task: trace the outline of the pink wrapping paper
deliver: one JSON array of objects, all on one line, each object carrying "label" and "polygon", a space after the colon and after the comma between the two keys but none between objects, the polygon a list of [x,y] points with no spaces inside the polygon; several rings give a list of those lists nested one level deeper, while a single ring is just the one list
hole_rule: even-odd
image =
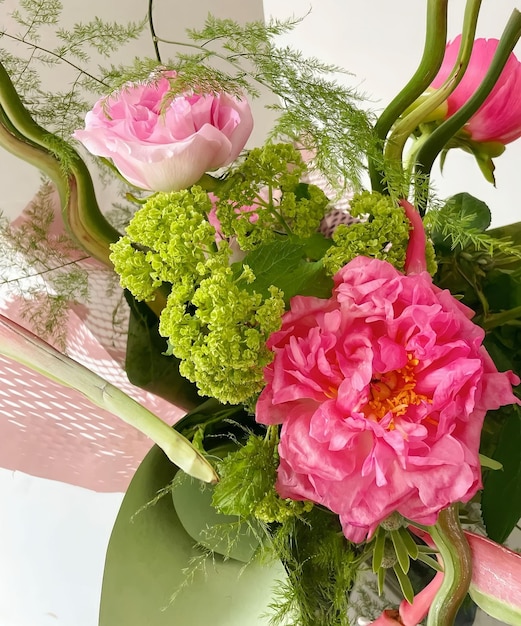
[{"label": "pink wrapping paper", "polygon": [[[96,407],[75,390],[60,385],[7,358],[0,357],[0,467],[24,472],[36,476],[60,481],[102,492],[125,491],[134,472],[153,443],[145,436],[111,414]],[[77,262],[89,272],[90,300],[72,304],[66,323],[66,353],[130,395],[171,425],[184,414],[183,410],[131,384],[123,369],[125,353],[128,310],[120,289],[112,289],[114,278],[112,271],[90,259]],[[30,316],[21,316],[22,303],[18,296],[5,296],[1,308],[3,314],[33,332]],[[58,238],[63,231],[57,198],[55,198],[57,216],[50,232],[58,247]],[[84,255],[80,251],[67,251],[72,261]],[[24,224],[23,214],[14,225]],[[117,325],[112,318],[115,310],[118,316]]]}]

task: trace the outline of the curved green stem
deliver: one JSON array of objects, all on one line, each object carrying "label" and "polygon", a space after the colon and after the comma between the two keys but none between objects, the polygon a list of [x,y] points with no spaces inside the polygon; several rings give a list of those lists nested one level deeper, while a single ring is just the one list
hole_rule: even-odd
[{"label": "curved green stem", "polygon": [[460,46],[455,64],[442,86],[431,94],[417,107],[397,123],[388,140],[385,151],[385,160],[393,160],[401,164],[404,147],[407,140],[417,127],[436,109],[447,99],[461,81],[468,66],[473,48],[477,22],[482,0],[468,0],[466,7]]},{"label": "curved green stem", "polygon": [[63,166],[59,159],[50,148],[53,135],[38,125],[24,107],[4,66],[0,62],[0,107],[2,111],[0,122],[2,129],[3,143],[9,151],[42,169],[57,185],[60,195],[65,222],[73,235],[90,255],[112,268],[109,258],[109,244],[118,240],[120,233],[107,222],[99,208],[90,174],[85,164],[76,151],[66,143],[67,161],[67,170]]},{"label": "curved green stem", "polygon": [[[480,86],[468,101],[452,116],[434,131],[418,153],[416,167],[417,172],[428,177],[431,171],[434,161],[449,141],[469,120],[479,109],[495,86],[509,58],[512,51],[521,35],[521,12],[515,8],[510,18],[500,40],[495,54],[488,70]],[[423,198],[417,198],[416,204],[423,212],[425,203]]]},{"label": "curved green stem", "polygon": [[[375,131],[379,140],[384,143],[390,129],[403,112],[425,91],[435,77],[442,63],[444,55],[447,35],[447,14],[448,0],[428,0],[427,11],[426,38],[423,55],[418,68],[413,76],[407,84],[382,113],[375,126]],[[384,192],[384,173],[381,168],[383,163],[377,163],[374,158],[370,158],[369,167],[372,189],[376,191]]]},{"label": "curved green stem", "polygon": [[443,561],[444,573],[443,581],[431,605],[428,616],[427,626],[452,626],[458,610],[468,591],[472,576],[472,560],[470,548],[459,521],[457,505],[452,505],[440,512],[437,523],[427,529],[435,543]]}]

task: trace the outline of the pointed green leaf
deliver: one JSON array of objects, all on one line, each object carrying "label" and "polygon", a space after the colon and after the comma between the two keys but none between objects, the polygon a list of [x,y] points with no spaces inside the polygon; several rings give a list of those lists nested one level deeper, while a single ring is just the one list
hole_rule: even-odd
[{"label": "pointed green leaf", "polygon": [[386,574],[386,569],[381,567],[378,571],[378,591],[379,595],[382,595],[384,591],[384,587]]},{"label": "pointed green leaf", "polygon": [[410,564],[409,554],[406,546],[399,532],[400,531],[391,531],[390,533],[391,537],[399,564],[404,573],[408,573]]},{"label": "pointed green leaf", "polygon": [[417,561],[418,560],[424,563],[437,571],[443,571],[443,569],[437,560],[431,557],[424,553],[420,552],[417,557]]},{"label": "pointed green leaf", "polygon": [[418,546],[407,529],[405,527],[401,527],[397,532],[398,532],[406,548],[410,558],[415,559],[417,558],[419,550],[418,551]]},{"label": "pointed green leaf", "polygon": [[412,604],[414,597],[414,592],[409,578],[405,572],[402,569],[399,563],[396,563],[393,569],[397,577],[400,587],[405,598],[408,602]]},{"label": "pointed green leaf", "polygon": [[377,532],[373,550],[372,568],[374,573],[378,572],[381,568],[384,553],[385,545],[386,534],[383,530],[379,528]]},{"label": "pointed green leaf", "polygon": [[484,468],[491,469],[496,471],[498,470],[502,470],[503,468],[502,464],[495,460],[483,454],[479,454],[480,465]]}]

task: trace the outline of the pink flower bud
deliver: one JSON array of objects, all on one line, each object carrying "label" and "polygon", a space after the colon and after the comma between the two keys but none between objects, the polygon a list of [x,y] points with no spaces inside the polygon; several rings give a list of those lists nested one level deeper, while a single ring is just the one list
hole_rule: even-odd
[{"label": "pink flower bud", "polygon": [[[521,136],[521,64],[513,53],[512,53],[497,83],[479,110],[475,113],[464,127],[470,134],[473,141],[483,143],[491,143],[508,144]],[[495,39],[476,39],[469,64],[460,83],[448,98],[447,118],[451,116],[467,102],[480,85],[489,67],[499,42]],[[438,74],[432,83],[433,88],[439,88],[448,76],[454,66],[460,45],[461,35],[447,45],[444,60]]]}]

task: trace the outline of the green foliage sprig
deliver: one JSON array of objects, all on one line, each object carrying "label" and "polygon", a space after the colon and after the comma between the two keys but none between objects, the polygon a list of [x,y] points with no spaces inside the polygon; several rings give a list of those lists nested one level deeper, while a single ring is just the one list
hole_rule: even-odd
[{"label": "green foliage sprig", "polygon": [[[168,97],[173,97],[185,91],[210,92],[223,91],[241,96],[247,94],[253,97],[259,96],[261,88],[267,88],[280,102],[269,106],[278,116],[268,137],[272,140],[288,139],[298,141],[303,148],[311,151],[315,167],[326,175],[335,186],[349,185],[359,187],[361,172],[365,169],[367,153],[374,153],[375,145],[371,115],[359,107],[364,97],[355,90],[341,85],[337,80],[338,74],[347,72],[336,66],[324,63],[315,58],[305,58],[300,51],[276,45],[276,37],[290,31],[300,23],[300,19],[282,21],[256,22],[240,25],[232,20],[209,16],[201,30],[187,30],[188,42],[179,42],[157,37],[157,42],[188,48],[190,52],[177,54],[175,59],[161,61],[164,65],[176,70],[179,74]],[[113,68],[113,87],[122,87],[126,81],[147,78],[154,64],[140,61],[127,68],[123,67]]]},{"label": "green foliage sprig", "polygon": [[8,293],[20,299],[22,316],[27,318],[36,332],[44,339],[51,340],[60,347],[65,348],[66,325],[62,322],[72,302],[86,302],[89,297],[88,271],[78,263],[85,258],[66,234],[52,234],[52,226],[55,219],[53,189],[50,184],[44,184],[33,201],[25,211],[24,221],[17,226],[11,226],[5,218],[0,225],[0,236],[3,241],[3,253],[0,258],[0,286]]},{"label": "green foliage sprig", "polygon": [[[20,0],[18,9],[10,13],[11,22],[21,29],[16,33],[10,32],[5,26],[0,32],[0,39],[15,45],[17,49],[24,47],[28,53],[15,54],[11,49],[1,49],[2,62],[9,73],[24,104],[38,123],[63,138],[68,138],[74,130],[82,125],[84,115],[91,107],[94,97],[99,97],[101,90],[110,90],[112,67],[106,68],[98,66],[97,76],[87,67],[97,60],[108,57],[124,45],[140,36],[148,22],[144,19],[140,22],[130,22],[124,25],[95,18],[87,23],[76,23],[67,29],[59,26],[63,11],[63,3],[59,0]],[[45,89],[41,71],[42,67],[69,71],[71,89],[64,91]]]}]

